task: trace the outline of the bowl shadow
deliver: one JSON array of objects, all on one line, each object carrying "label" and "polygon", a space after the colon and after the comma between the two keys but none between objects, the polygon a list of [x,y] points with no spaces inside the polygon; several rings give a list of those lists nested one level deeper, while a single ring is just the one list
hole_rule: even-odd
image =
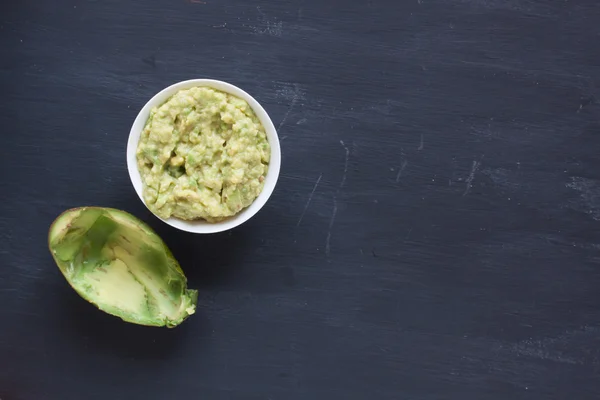
[{"label": "bowl shadow", "polygon": [[207,234],[194,234],[178,230],[159,221],[150,214],[155,221],[148,223],[165,242],[179,263],[188,280],[188,286],[193,289],[209,290],[221,287],[226,284],[243,268],[244,262],[243,257],[254,242],[248,224],[226,232]]}]

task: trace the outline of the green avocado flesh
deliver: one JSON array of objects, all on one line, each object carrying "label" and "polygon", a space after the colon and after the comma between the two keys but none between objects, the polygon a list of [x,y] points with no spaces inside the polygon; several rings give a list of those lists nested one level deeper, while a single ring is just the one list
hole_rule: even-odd
[{"label": "green avocado flesh", "polygon": [[196,311],[197,291],[187,289],[187,280],[177,262],[161,238],[144,223],[126,212],[108,208],[87,207],[66,211],[55,220],[49,232],[49,248],[59,268],[69,283],[78,294],[104,311],[128,322],[144,325],[175,327]]}]

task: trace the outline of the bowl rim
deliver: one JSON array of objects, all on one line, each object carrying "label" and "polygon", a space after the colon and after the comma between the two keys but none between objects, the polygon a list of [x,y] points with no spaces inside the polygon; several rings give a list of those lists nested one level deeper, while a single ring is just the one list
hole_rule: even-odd
[{"label": "bowl rim", "polygon": [[[276,129],[269,115],[258,101],[244,90],[230,83],[220,80],[199,78],[181,81],[168,86],[157,93],[141,108],[132,125],[129,135],[126,152],[129,177],[136,192],[141,201],[152,214],[170,226],[186,232],[205,234],[221,232],[232,229],[246,222],[260,211],[274,191],[279,176],[281,164],[281,153],[280,144]],[[136,152],[140,137],[150,113],[151,109],[164,103],[178,91],[200,86],[210,87],[233,95],[246,101],[253,110],[264,128],[270,145],[271,152],[269,165],[263,189],[257,198],[247,207],[235,215],[219,222],[208,222],[203,220],[189,221],[171,217],[166,219],[160,217],[150,210],[143,198],[143,185],[137,165]]]}]

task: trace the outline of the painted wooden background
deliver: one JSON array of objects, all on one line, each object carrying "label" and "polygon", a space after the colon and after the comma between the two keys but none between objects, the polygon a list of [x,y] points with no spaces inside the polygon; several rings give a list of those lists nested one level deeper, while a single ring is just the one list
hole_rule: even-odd
[{"label": "painted wooden background", "polygon": [[[252,399],[273,400],[599,399],[600,393],[600,113],[597,87],[600,83],[600,4],[595,0],[275,0],[164,0],[42,1],[4,1],[0,6],[0,129],[2,141],[0,208],[0,400]],[[273,198],[253,220],[229,233],[201,237],[176,231],[152,216],[135,195],[125,167],[125,146],[131,124],[142,105],[159,90],[176,81],[206,77],[232,82],[255,96],[271,115],[282,141],[283,169]],[[130,326],[96,310],[72,292],[54,264],[45,244],[50,222],[64,209],[84,205],[116,206],[137,215],[159,231],[187,272],[190,286],[201,290],[198,313],[174,331]]]}]

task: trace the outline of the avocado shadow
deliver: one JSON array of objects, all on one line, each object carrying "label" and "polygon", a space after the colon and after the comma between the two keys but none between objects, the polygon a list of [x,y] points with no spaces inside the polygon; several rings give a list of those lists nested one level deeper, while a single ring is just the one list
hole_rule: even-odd
[{"label": "avocado shadow", "polygon": [[82,298],[73,290],[64,289],[56,296],[57,302],[62,303],[52,308],[60,311],[56,313],[64,333],[72,343],[83,351],[87,351],[91,347],[98,352],[114,354],[121,357],[145,360],[165,360],[177,353],[179,348],[185,348],[188,341],[199,342],[199,338],[211,336],[210,324],[202,310],[198,310],[180,325],[174,328],[144,326],[126,322],[115,316],[110,315],[98,309],[92,304]]},{"label": "avocado shadow", "polygon": [[83,351],[91,347],[96,351],[109,353],[122,357],[145,360],[159,360],[168,359],[186,347],[186,343],[192,341],[197,345],[203,346],[212,337],[212,328],[209,318],[201,305],[202,292],[225,286],[230,282],[243,265],[244,253],[252,246],[254,241],[250,226],[241,226],[231,231],[207,235],[194,234],[178,230],[162,222],[135,199],[129,196],[117,196],[118,201],[110,207],[122,209],[141,219],[151,227],[167,245],[180,265],[188,281],[188,287],[200,291],[199,304],[195,313],[176,328],[148,327],[125,322],[118,317],[107,314],[82,298],[70,286],[56,293],[52,301],[57,303],[49,305],[56,313],[57,320],[63,328],[63,332],[73,344]]}]

